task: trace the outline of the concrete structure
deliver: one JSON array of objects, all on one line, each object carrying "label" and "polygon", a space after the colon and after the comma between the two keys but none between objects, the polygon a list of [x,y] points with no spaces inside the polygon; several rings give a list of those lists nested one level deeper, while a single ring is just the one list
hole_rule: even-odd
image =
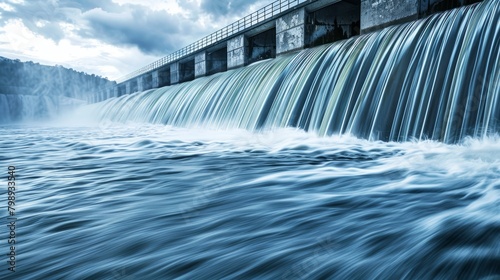
[{"label": "concrete structure", "polygon": [[362,33],[368,33],[392,25],[418,19],[419,15],[420,0],[361,0],[361,27]]},{"label": "concrete structure", "polygon": [[[280,2],[275,2],[229,26],[201,40],[205,48],[200,48],[198,42],[187,47],[167,57],[131,74],[122,82],[117,85],[116,96],[180,83],[227,70],[244,66],[259,60],[271,58],[286,52],[302,49],[309,46],[310,37],[315,31],[307,32],[308,28],[314,27],[314,23],[307,21],[309,14],[328,6],[342,1],[351,2],[358,2],[362,0],[280,0]],[[235,33],[237,29],[236,34],[224,37],[223,32]],[[193,52],[192,48],[199,48],[199,51]]]},{"label": "concrete structure", "polygon": [[170,85],[170,68],[169,66],[166,70],[165,68],[156,70],[151,73],[152,79],[152,83],[151,87],[153,88],[157,88],[165,86]]},{"label": "concrete structure", "polygon": [[276,22],[276,38],[277,50],[276,48],[277,55],[291,51],[305,48],[306,37],[305,30],[306,15],[305,8],[302,8],[297,10],[293,11],[286,15],[277,19]]},{"label": "concrete structure", "polygon": [[245,35],[240,35],[227,41],[227,69],[231,69],[247,65],[248,53],[248,40]]},{"label": "concrete structure", "polygon": [[132,87],[131,83],[133,82],[129,81],[125,83],[125,93],[123,94],[128,94],[132,93]]},{"label": "concrete structure", "polygon": [[262,32],[248,38],[248,56],[247,63],[252,63],[263,59],[274,58],[276,57],[276,28],[272,28]]},{"label": "concrete structure", "polygon": [[170,84],[172,85],[192,80],[195,78],[195,62],[194,58],[189,58],[189,59],[172,63],[170,66]]},{"label": "concrete structure", "polygon": [[179,83],[180,79],[180,67],[179,62],[175,62],[177,63],[172,63],[170,66],[170,83],[171,85]]},{"label": "concrete structure", "polygon": [[97,99],[126,94],[180,83],[216,73],[244,66],[262,59],[273,58],[285,53],[349,38],[364,33],[375,31],[388,26],[417,19],[435,12],[477,2],[483,0],[456,0],[452,2],[444,0],[278,0],[258,11],[178,51],[128,75],[118,83],[112,93],[96,97]]},{"label": "concrete structure", "polygon": [[194,79],[195,79],[195,58],[193,57],[188,57],[188,58],[179,62],[179,83],[190,81]]},{"label": "concrete structure", "polygon": [[359,2],[346,1],[342,1],[326,7],[319,10],[308,12],[306,16],[306,47],[312,47],[352,37],[360,34],[360,9]]},{"label": "concrete structure", "polygon": [[205,52],[201,52],[195,55],[195,78],[201,77],[206,75],[207,73],[207,53]]},{"label": "concrete structure", "polygon": [[456,0],[452,1],[448,0],[361,0],[361,33],[367,33],[372,32],[389,26],[403,23],[419,19],[434,13],[480,2],[483,0]]},{"label": "concrete structure", "polygon": [[207,68],[206,75],[210,75],[216,73],[226,71],[228,62],[227,57],[227,43],[222,46],[224,47],[219,47],[219,49],[215,49],[212,51],[207,51],[206,54],[206,66]]},{"label": "concrete structure", "polygon": [[149,89],[146,84],[147,79],[151,77],[152,76],[141,76],[137,78],[137,90],[139,91],[143,91]]}]

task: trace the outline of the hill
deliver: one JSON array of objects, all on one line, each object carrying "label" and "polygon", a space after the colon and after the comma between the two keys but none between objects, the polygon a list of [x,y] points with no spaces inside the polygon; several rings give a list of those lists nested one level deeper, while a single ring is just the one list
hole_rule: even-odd
[{"label": "hill", "polygon": [[0,57],[0,94],[48,95],[53,96],[62,96],[84,100],[88,100],[89,96],[108,86],[114,85],[115,83],[105,78],[91,74],[80,72],[60,66],[47,66],[32,62],[22,62],[19,60],[14,60],[3,57]]},{"label": "hill", "polygon": [[7,123],[23,121],[40,120],[55,116],[61,112],[75,107],[87,103],[93,96],[104,88],[115,85],[115,83],[99,76],[92,74],[88,74],[59,66],[47,66],[32,62],[23,62],[2,57],[0,57],[0,123]]}]

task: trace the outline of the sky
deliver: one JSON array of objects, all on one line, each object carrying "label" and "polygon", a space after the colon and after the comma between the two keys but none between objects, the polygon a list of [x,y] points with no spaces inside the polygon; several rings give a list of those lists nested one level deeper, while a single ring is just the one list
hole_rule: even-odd
[{"label": "sky", "polygon": [[274,1],[275,0],[79,0],[0,0],[0,56],[23,61],[31,61],[46,65],[58,65],[115,80],[181,48],[217,30]]}]

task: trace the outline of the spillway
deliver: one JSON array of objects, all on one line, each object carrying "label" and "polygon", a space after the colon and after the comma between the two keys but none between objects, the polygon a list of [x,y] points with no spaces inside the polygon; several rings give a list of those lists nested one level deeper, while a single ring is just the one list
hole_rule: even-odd
[{"label": "spillway", "polygon": [[159,123],[184,127],[206,127],[218,129],[241,128],[252,130],[295,127],[322,135],[348,134],[367,139],[391,141],[406,141],[412,139],[432,139],[447,142],[454,142],[466,136],[481,137],[498,132],[500,113],[499,99],[500,87],[500,46],[500,1],[487,1],[432,16],[425,19],[385,29],[381,31],[279,57],[242,68],[180,84],[113,99],[93,105],[89,111],[105,120]]}]

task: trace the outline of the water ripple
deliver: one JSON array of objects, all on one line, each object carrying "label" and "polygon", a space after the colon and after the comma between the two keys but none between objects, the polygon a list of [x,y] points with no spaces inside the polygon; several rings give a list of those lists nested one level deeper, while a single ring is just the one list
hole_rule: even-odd
[{"label": "water ripple", "polygon": [[149,125],[138,130],[128,127],[115,127],[104,131],[91,127],[82,128],[12,127],[2,128],[1,144],[8,152],[1,158],[3,165],[16,164],[19,187],[19,266],[15,276],[24,279],[145,279],[171,278],[188,279],[252,278],[267,279],[466,279],[494,278],[500,276],[500,190],[498,180],[500,176],[499,139],[468,140],[459,145],[447,145],[435,142],[393,143],[375,142],[346,137],[319,138],[296,130],[279,131],[287,140],[280,139],[238,131],[221,134]]}]

